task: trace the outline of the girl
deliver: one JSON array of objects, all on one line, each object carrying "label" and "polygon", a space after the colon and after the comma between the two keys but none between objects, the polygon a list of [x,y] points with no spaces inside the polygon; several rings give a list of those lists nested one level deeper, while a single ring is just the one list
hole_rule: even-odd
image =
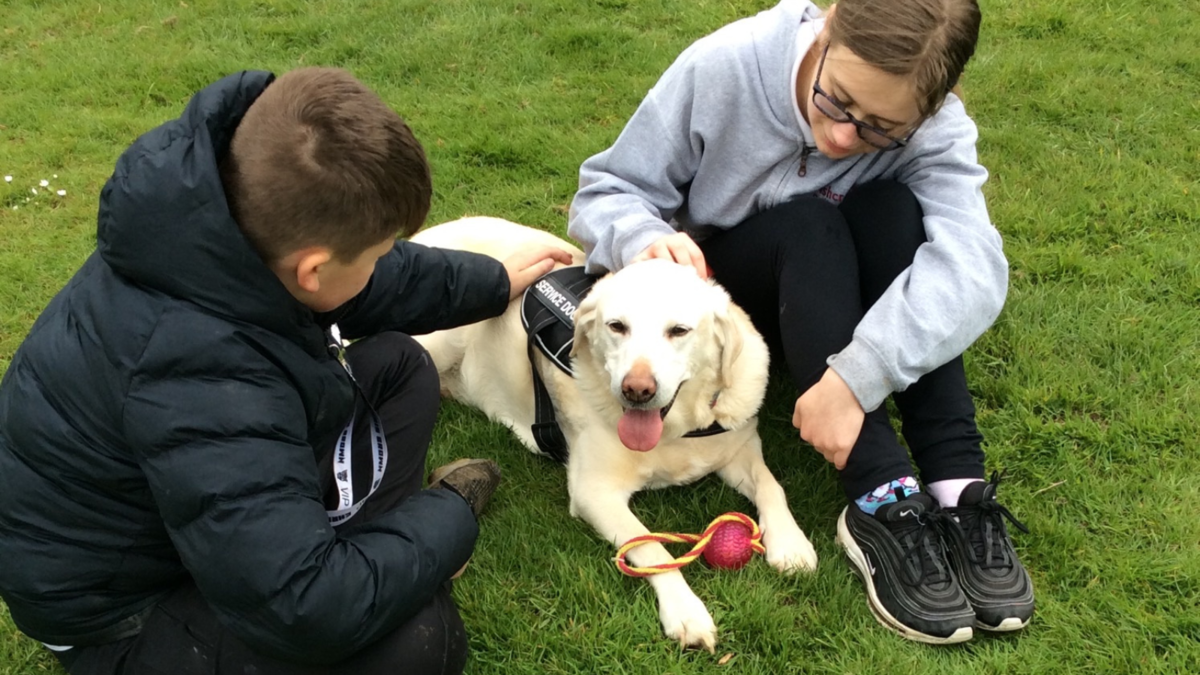
[{"label": "girl", "polygon": [[[1032,585],[1009,540],[1004,518],[1024,529],[996,500],[997,479],[984,481],[984,459],[960,355],[996,319],[1005,298],[1008,272],[999,234],[990,222],[981,190],[988,173],[976,160],[976,129],[953,90],[976,44],[981,16],[975,0],[843,0],[825,13],[806,0],[784,0],[774,8],[725,27],[687,48],[650,91],[612,147],[583,162],[568,233],[584,245],[590,272],[613,270],[646,258],[668,258],[714,276],[751,315],[801,392],[792,418],[802,437],[837,467],[849,502],[838,520],[838,540],[867,585],[869,605],[882,624],[911,639],[932,643],[960,642],[972,638],[972,627],[1005,632],[1025,627],[1033,613]],[[883,401],[893,394],[912,460],[892,431]],[[919,488],[914,462],[928,493]]]}]

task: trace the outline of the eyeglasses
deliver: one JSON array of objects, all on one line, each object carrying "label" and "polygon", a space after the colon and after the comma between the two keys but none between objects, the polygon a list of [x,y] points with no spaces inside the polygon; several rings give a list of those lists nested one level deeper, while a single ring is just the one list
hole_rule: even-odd
[{"label": "eyeglasses", "polygon": [[862,122],[849,113],[841,102],[826,92],[820,87],[819,82],[829,47],[828,43],[824,48],[813,85],[813,103],[823,114],[838,123],[851,123],[855,126],[858,137],[875,148],[886,151],[904,147],[915,132],[915,128],[903,139],[894,138],[882,129]]}]

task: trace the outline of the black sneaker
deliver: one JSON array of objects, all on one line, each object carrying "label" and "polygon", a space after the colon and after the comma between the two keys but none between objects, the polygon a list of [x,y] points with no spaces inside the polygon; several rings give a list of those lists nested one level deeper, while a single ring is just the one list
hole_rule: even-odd
[{"label": "black sneaker", "polygon": [[1005,518],[1023,532],[1028,532],[1027,528],[996,500],[996,487],[999,483],[999,477],[994,474],[990,483],[981,481],[969,484],[960,496],[957,508],[944,508],[941,528],[948,558],[964,592],[975,613],[975,626],[983,630],[1001,632],[1020,630],[1027,625],[1034,611],[1034,599],[1032,582],[1026,570],[1018,559],[1006,529]]},{"label": "black sneaker", "polygon": [[900,501],[881,506],[873,516],[865,513],[853,502],[839,516],[837,537],[866,586],[869,606],[880,623],[908,639],[931,644],[950,644],[966,641],[972,637],[975,614],[944,557],[936,523],[940,515],[932,498],[922,493],[916,493]]}]

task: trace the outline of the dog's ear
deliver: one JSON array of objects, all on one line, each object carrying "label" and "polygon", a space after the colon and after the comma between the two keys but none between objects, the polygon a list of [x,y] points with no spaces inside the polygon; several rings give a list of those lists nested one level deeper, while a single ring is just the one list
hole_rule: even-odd
[{"label": "dog's ear", "polygon": [[722,387],[728,387],[733,384],[731,380],[734,374],[734,363],[742,353],[744,342],[741,327],[737,320],[735,313],[739,311],[732,303],[727,294],[722,291],[723,300],[714,314],[714,319],[716,338],[721,349],[720,368],[718,375]]},{"label": "dog's ear", "polygon": [[574,338],[570,354],[572,358],[587,351],[590,333],[596,320],[596,307],[598,303],[598,294],[594,287],[592,292],[581,302],[574,315]]}]

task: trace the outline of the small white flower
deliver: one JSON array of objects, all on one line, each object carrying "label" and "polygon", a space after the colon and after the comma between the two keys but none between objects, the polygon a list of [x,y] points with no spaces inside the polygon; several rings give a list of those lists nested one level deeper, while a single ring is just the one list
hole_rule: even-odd
[{"label": "small white flower", "polygon": [[52,177],[56,179],[58,178],[58,175],[54,173]]},{"label": "small white flower", "polygon": [[38,190],[35,188],[31,188],[31,190],[32,194],[36,195],[38,194]]},{"label": "small white flower", "polygon": [[65,189],[61,189],[57,191],[57,195],[60,196],[66,196],[66,194],[67,194]]},{"label": "small white flower", "polygon": [[15,205],[11,208],[15,211],[15,210],[19,210],[19,206]]},{"label": "small white flower", "polygon": [[11,175],[6,175],[4,178],[6,182],[12,182],[13,178]]},{"label": "small white flower", "polygon": [[49,181],[45,179],[42,179],[38,184],[42,187],[48,187],[49,185]]}]

